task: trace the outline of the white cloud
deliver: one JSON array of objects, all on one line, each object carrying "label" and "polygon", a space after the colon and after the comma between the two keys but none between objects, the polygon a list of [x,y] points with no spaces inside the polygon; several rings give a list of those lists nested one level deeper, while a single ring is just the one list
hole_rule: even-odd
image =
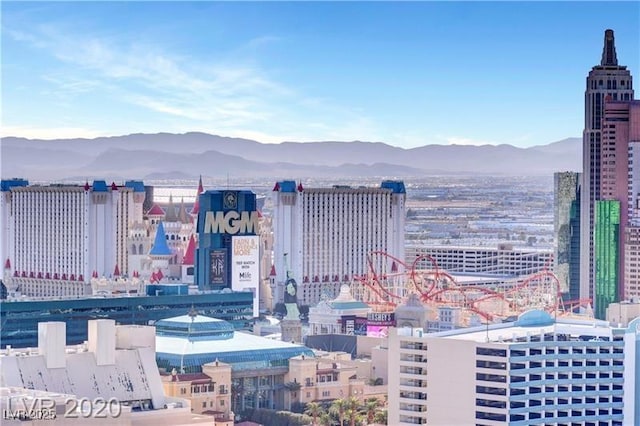
[{"label": "white cloud", "polygon": [[277,144],[285,141],[296,140],[290,136],[275,135],[258,131],[244,130],[238,130],[236,131],[230,131],[229,136],[239,138],[254,140],[262,143]]},{"label": "white cloud", "polygon": [[248,41],[243,47],[247,49],[254,49],[262,47],[273,43],[278,42],[284,40],[280,37],[271,35],[266,35],[262,36],[256,37]]},{"label": "white cloud", "polygon": [[[94,88],[100,82],[118,86],[122,99],[158,112],[199,120],[226,120],[231,117],[239,122],[242,118],[248,123],[254,120],[265,119],[266,102],[271,98],[291,95],[292,91],[269,79],[263,71],[251,67],[219,64],[200,64],[192,59],[165,53],[152,46],[119,43],[115,40],[72,36],[61,33],[49,26],[40,28],[40,33],[29,34],[9,30],[8,34],[17,40],[28,43],[35,47],[47,50],[60,61],[79,67],[92,76]],[[57,91],[77,92],[84,89],[90,90],[90,86],[71,85],[62,79],[45,76],[48,81],[57,85]],[[253,44],[267,42],[271,39],[255,40]]]},{"label": "white cloud", "polygon": [[11,136],[22,137],[32,139],[47,139],[70,138],[94,138],[107,135],[99,131],[77,127],[63,127],[41,128],[21,126],[2,126],[0,129],[0,136],[4,137]]},{"label": "white cloud", "polygon": [[436,135],[437,141],[443,142],[449,145],[472,145],[476,146],[487,145],[499,145],[499,142],[476,139],[466,137],[454,136],[450,136]]},{"label": "white cloud", "polygon": [[460,136],[454,136],[436,135],[435,138],[436,139],[435,143],[442,143],[450,145],[469,145],[473,146],[492,145],[497,146],[495,145],[508,144],[514,146],[525,147],[531,145],[532,135],[530,134],[517,135],[519,136],[510,137],[506,140],[496,141],[498,140],[490,140],[478,139]]},{"label": "white cloud", "polygon": [[[60,102],[95,91],[97,103],[105,92],[110,98],[160,114],[154,124],[158,126],[157,131],[179,128],[187,130],[206,129],[213,133],[254,139],[270,143],[286,140],[381,140],[375,121],[361,112],[341,105],[334,100],[301,94],[273,79],[268,72],[250,61],[239,61],[231,63],[221,60],[202,62],[183,54],[169,53],[159,47],[124,41],[114,37],[75,36],[48,25],[31,27],[31,34],[24,30],[7,32],[16,40],[46,51],[63,63],[72,66],[67,76],[64,72],[52,72],[42,77],[52,85],[50,92]],[[278,37],[266,36],[253,39],[238,48],[239,56],[268,44],[279,41]],[[58,137],[97,134],[79,127],[62,127],[50,129]],[[128,123],[109,123],[121,129],[134,126],[127,131],[134,132],[141,131],[141,121],[131,115]],[[153,122],[153,118],[144,117],[145,122]],[[36,129],[27,132],[33,136]]]}]

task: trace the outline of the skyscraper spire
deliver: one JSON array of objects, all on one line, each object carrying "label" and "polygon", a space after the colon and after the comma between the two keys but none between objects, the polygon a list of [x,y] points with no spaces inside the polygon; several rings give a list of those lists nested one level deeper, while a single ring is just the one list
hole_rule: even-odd
[{"label": "skyscraper spire", "polygon": [[605,30],[603,53],[602,52],[601,66],[617,66],[618,64],[616,52],[615,48],[615,44],[614,31],[610,29]]},{"label": "skyscraper spire", "polygon": [[[618,64],[615,47],[614,30],[606,29],[604,33],[604,41],[600,65],[592,67],[586,80],[585,103],[585,125],[583,133],[583,174],[580,192],[580,298],[591,298],[598,319],[604,319],[606,306],[610,301],[611,288],[619,289],[625,282],[625,255],[624,250],[627,214],[626,202],[628,193],[627,182],[622,181],[627,178],[627,171],[616,171],[617,166],[624,167],[628,162],[625,156],[626,150],[616,159],[618,147],[611,151],[612,146],[610,142],[611,130],[603,127],[606,107],[612,101],[631,101],[634,95],[631,72],[626,67]],[[604,239],[596,241],[595,235],[614,235],[611,239],[618,239],[615,243]],[[615,186],[615,191],[624,187],[624,195],[621,200],[611,192]],[[609,225],[618,227],[614,234],[603,234]],[[615,209],[620,211],[619,223],[615,224]],[[607,269],[601,266],[616,264],[616,268]],[[618,208],[607,204],[614,201],[618,202]],[[610,282],[614,280],[618,283],[618,288]],[[618,292],[613,299],[617,299],[622,292]],[[601,211],[598,219],[595,211]]]}]

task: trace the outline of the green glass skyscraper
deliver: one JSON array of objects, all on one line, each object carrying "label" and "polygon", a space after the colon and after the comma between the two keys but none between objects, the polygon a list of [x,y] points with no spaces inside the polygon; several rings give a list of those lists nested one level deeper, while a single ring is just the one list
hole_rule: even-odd
[{"label": "green glass skyscraper", "polygon": [[619,267],[620,210],[620,202],[613,200],[604,200],[595,202],[594,244],[595,254],[595,317],[599,319],[605,319],[607,306],[611,303],[619,301],[618,283]]}]

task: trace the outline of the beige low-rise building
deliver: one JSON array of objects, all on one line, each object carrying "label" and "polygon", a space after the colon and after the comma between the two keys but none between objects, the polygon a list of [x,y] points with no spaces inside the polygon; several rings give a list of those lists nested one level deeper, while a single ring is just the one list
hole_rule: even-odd
[{"label": "beige low-rise building", "polygon": [[640,316],[640,300],[636,298],[631,301],[626,301],[610,303],[606,309],[606,320],[610,322],[613,325],[624,326],[624,327],[628,326],[629,322]]},{"label": "beige low-rise building", "polygon": [[303,355],[291,358],[289,362],[289,371],[286,376],[285,386],[290,390],[285,403],[290,407],[299,404],[305,404],[315,401],[330,401],[343,398],[355,397],[362,402],[369,398],[375,397],[384,402],[386,398],[387,389],[386,385],[372,386],[370,360],[352,360],[350,354],[343,352],[317,352],[315,358]]},{"label": "beige low-rise building", "polygon": [[169,374],[162,375],[162,383],[166,396],[183,398],[191,401],[191,411],[198,414],[209,415],[215,419],[216,426],[232,426],[234,421],[234,414],[231,410],[231,365],[217,361],[203,365],[201,373],[178,374],[175,369]]}]

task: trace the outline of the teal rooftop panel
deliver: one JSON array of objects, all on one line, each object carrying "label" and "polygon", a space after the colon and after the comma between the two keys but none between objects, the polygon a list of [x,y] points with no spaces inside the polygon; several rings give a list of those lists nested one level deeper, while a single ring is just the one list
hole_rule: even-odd
[{"label": "teal rooftop panel", "polygon": [[157,321],[156,354],[158,366],[169,371],[173,368],[186,372],[200,372],[203,364],[217,360],[230,364],[234,371],[254,369],[282,368],[287,366],[290,358],[301,355],[313,357],[313,351],[305,346],[266,338],[243,332],[235,332],[228,338],[223,339],[209,338],[198,338],[194,339],[186,335],[176,335],[176,331],[183,332],[187,326],[202,332],[201,336],[205,337],[207,330],[224,329],[227,322],[203,316],[192,317],[188,315]]},{"label": "teal rooftop panel", "polygon": [[224,340],[233,338],[234,333],[234,329],[233,325],[226,321],[199,315],[190,314],[161,320],[155,324],[157,335],[162,336],[182,337],[191,340]]},{"label": "teal rooftop panel", "polygon": [[514,323],[515,326],[524,327],[546,326],[554,323],[554,318],[548,313],[544,311],[540,310],[529,310],[529,311],[522,313]]},{"label": "teal rooftop panel", "polygon": [[365,309],[370,307],[365,303],[360,301],[337,302],[335,301],[333,302],[329,302],[329,305],[334,309],[339,309],[343,310],[350,309]]}]

